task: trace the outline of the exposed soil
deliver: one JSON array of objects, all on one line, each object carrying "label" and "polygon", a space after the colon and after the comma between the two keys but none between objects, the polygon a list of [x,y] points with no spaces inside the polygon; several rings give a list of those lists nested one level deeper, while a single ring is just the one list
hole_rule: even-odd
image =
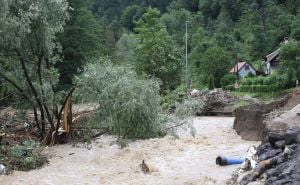
[{"label": "exposed soil", "polygon": [[[234,118],[230,117],[199,117],[194,120],[194,126],[197,132],[194,138],[189,134],[189,130],[181,134],[179,139],[169,136],[162,138],[135,141],[130,143],[127,148],[120,149],[118,145],[114,144],[115,138],[111,136],[102,136],[98,138],[89,146],[82,144],[74,146],[70,144],[51,147],[44,150],[44,153],[51,157],[48,165],[41,169],[35,170],[28,172],[21,172],[17,171],[8,176],[0,176],[0,180],[1,184],[12,185],[26,185],[30,184],[35,185],[45,184],[49,185],[72,184],[141,184],[170,185],[197,184],[202,185],[217,184],[224,185],[231,174],[238,166],[234,165],[230,166],[220,167],[215,164],[215,158],[219,155],[238,157],[244,156],[249,146],[258,144],[257,142],[245,141],[240,138],[232,128]],[[141,170],[140,165],[143,159],[150,169],[150,174],[144,174]]]},{"label": "exposed soil", "polygon": [[[257,103],[238,108],[235,112],[236,118],[234,122],[234,128],[241,137],[246,140],[263,140],[267,136],[268,132],[273,131],[285,131],[291,128],[296,126],[300,126],[300,123],[298,124],[300,116],[296,116],[296,112],[300,112],[296,107],[300,102],[300,90],[298,89],[292,93],[285,96],[279,99],[269,103]],[[291,109],[296,108],[293,110]]]},{"label": "exposed soil", "polygon": [[235,114],[236,118],[234,122],[234,128],[241,137],[246,140],[254,140],[258,141],[263,139],[265,130],[265,124],[264,120],[265,120],[267,116],[266,114],[271,112],[284,106],[287,105],[288,101],[291,96],[289,95],[288,95],[278,100],[274,101],[270,103],[257,103],[241,107],[235,110],[234,114]]}]

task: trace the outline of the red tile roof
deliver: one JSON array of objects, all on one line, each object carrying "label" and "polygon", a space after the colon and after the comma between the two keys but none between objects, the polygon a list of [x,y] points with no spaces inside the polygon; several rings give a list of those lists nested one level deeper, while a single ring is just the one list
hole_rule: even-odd
[{"label": "red tile roof", "polygon": [[230,71],[230,73],[233,73],[238,71],[236,70],[240,71],[240,69],[248,62],[240,62],[236,64]]}]

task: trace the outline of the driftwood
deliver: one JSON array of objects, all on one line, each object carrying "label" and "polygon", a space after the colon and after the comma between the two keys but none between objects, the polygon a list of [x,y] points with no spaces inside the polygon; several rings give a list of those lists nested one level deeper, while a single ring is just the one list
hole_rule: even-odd
[{"label": "driftwood", "polygon": [[86,110],[84,111],[78,112],[74,114],[73,115],[72,123],[74,123],[80,119],[86,116],[89,116],[90,114],[95,112],[95,110]]},{"label": "driftwood", "polygon": [[242,180],[237,184],[240,185],[247,185],[249,183],[254,181],[261,176],[264,172],[270,168],[275,165],[277,165],[283,162],[286,158],[286,157],[283,153],[279,155],[274,157],[271,159],[266,160],[262,161],[253,169],[251,173],[242,178]]}]

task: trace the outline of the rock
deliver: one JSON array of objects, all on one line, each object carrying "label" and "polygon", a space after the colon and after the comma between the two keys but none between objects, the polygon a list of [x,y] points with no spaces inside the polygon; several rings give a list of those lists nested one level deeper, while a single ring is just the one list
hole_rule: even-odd
[{"label": "rock", "polygon": [[148,166],[143,159],[141,165],[140,163],[141,170],[145,173],[149,173],[150,171],[149,167]]},{"label": "rock", "polygon": [[270,150],[264,153],[259,156],[259,161],[263,161],[264,160],[269,159],[277,155],[283,151],[280,149],[273,149],[275,150]]},{"label": "rock", "polygon": [[297,127],[300,127],[300,116],[297,115],[298,112],[300,112],[300,104],[298,104],[292,109],[291,110],[284,113],[278,117],[275,118],[266,122],[266,126],[265,131],[266,133],[271,132],[283,132],[288,130],[289,129]]},{"label": "rock", "polygon": [[5,175],[6,173],[6,167],[4,165],[0,164],[0,175]]},{"label": "rock", "polygon": [[248,185],[264,185],[264,182],[250,182],[252,183],[248,183]]},{"label": "rock", "polygon": [[[252,184],[256,184],[257,180],[259,185],[263,175],[265,180],[264,179],[266,185],[296,184],[300,184],[300,144],[298,138],[300,135],[300,129],[292,129],[285,132],[277,133],[269,133],[268,136],[269,139],[264,141],[267,143],[264,143],[258,147],[258,151],[259,159],[262,160],[255,168],[255,169],[238,178],[238,184],[241,185]],[[275,146],[279,143],[281,147],[285,142],[284,150],[280,149],[275,149],[271,146]],[[267,160],[263,159],[270,158]]]},{"label": "rock", "polygon": [[200,96],[200,91],[196,89],[193,89],[190,93],[191,97],[195,97]]}]

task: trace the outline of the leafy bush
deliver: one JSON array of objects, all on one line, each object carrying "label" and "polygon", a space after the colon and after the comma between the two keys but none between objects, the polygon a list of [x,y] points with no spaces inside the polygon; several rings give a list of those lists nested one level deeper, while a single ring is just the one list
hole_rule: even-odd
[{"label": "leafy bush", "polygon": [[195,116],[203,111],[204,106],[204,102],[200,99],[186,99],[181,103],[177,103],[176,108],[175,115],[180,119],[184,119],[188,117]]},{"label": "leafy bush", "polygon": [[208,89],[210,89],[210,90],[215,88],[214,79],[213,75],[212,77],[211,75],[208,80]]},{"label": "leafy bush", "polygon": [[245,76],[248,78],[252,78],[256,76],[251,72],[250,72]]},{"label": "leafy bush", "polygon": [[246,78],[241,81],[241,86],[239,89],[239,91],[244,92],[277,92],[283,90],[287,88],[293,87],[294,74],[291,69],[290,72],[286,75],[273,74],[273,75],[266,77]]},{"label": "leafy bush", "polygon": [[77,82],[78,86],[77,95],[78,96],[87,101],[97,102],[99,106],[95,115],[94,120],[98,125],[109,128],[112,132],[120,137],[127,138],[148,138],[158,136],[161,129],[161,125],[159,121],[160,100],[159,91],[159,82],[152,80],[146,80],[138,79],[137,75],[129,67],[118,67],[107,64],[94,63],[87,66],[83,74],[77,78]]},{"label": "leafy bush", "polygon": [[253,80],[249,78],[245,78],[241,80],[241,85],[251,85]]},{"label": "leafy bush", "polygon": [[233,74],[227,74],[223,76],[221,80],[221,87],[223,88],[227,86],[227,85],[231,85],[234,84],[237,79],[237,76]]},{"label": "leafy bush", "polygon": [[223,88],[226,90],[235,91],[236,90],[234,85],[228,85]]},{"label": "leafy bush", "polygon": [[253,81],[252,82],[253,85],[263,85],[263,81],[264,81],[263,77],[255,77],[257,78],[252,78]]},{"label": "leafy bush", "polygon": [[288,69],[286,78],[285,82],[286,80],[285,85],[284,83],[285,88],[290,88],[295,86],[296,75],[295,74],[295,70],[291,69]]},{"label": "leafy bush", "polygon": [[182,102],[183,98],[184,100],[185,92],[185,86],[183,85],[179,85],[175,90],[171,92],[167,92],[166,95],[163,96],[161,101],[162,109],[165,110],[174,109],[176,106],[176,102]]},{"label": "leafy bush", "polygon": [[9,162],[8,166],[10,166],[15,170],[28,170],[37,168],[41,166],[47,161],[45,156],[41,155],[40,150],[40,143],[33,140],[26,140],[20,145],[16,145],[10,148],[9,148],[7,156],[9,158]]}]

